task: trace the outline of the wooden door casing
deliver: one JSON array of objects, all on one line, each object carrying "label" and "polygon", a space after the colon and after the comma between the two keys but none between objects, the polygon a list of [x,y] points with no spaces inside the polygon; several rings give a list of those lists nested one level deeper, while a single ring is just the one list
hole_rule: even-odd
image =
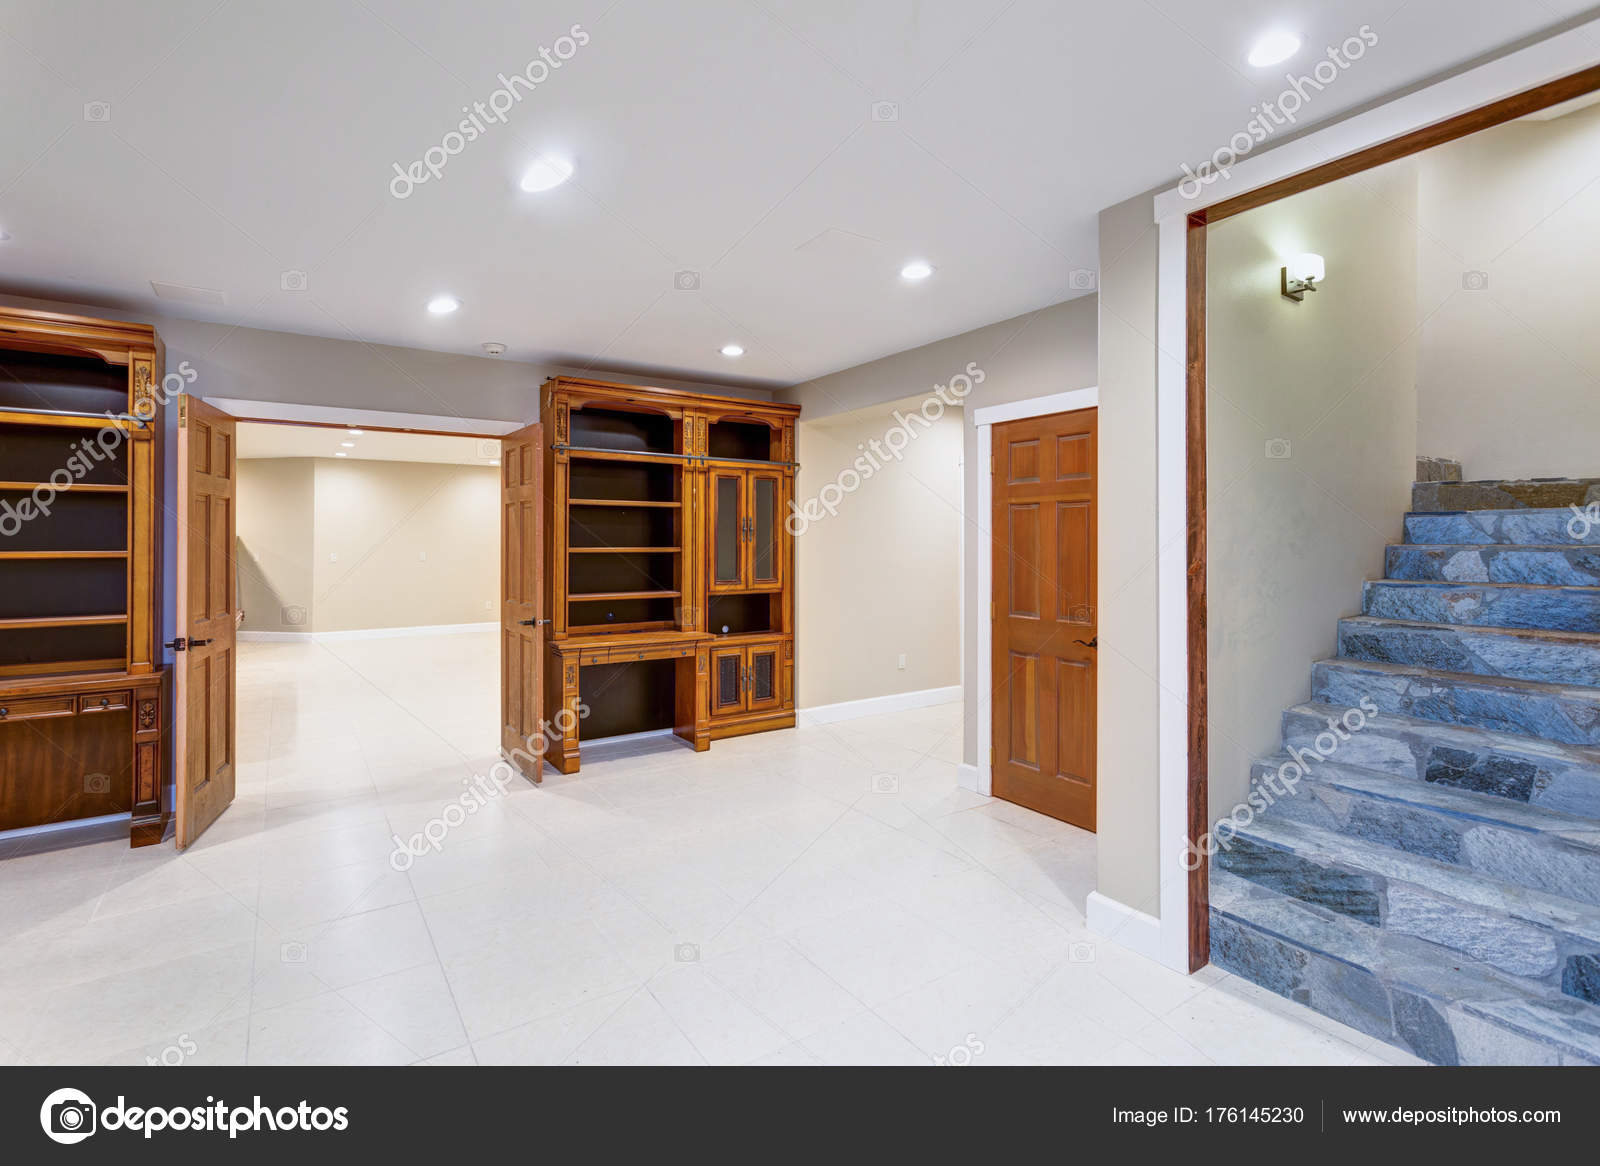
[{"label": "wooden door casing", "polygon": [[542,759],[548,736],[541,733],[546,615],[543,609],[544,577],[542,566],[544,535],[542,527],[544,455],[541,424],[531,425],[501,438],[501,752],[519,772],[536,783],[542,782]]},{"label": "wooden door casing", "polygon": [[992,652],[993,709],[992,786],[993,794],[1093,832],[1096,812],[1097,568],[1097,411],[1092,409],[1010,422],[994,426],[992,540],[994,602]]},{"label": "wooden door casing", "polygon": [[183,638],[183,649],[177,653],[175,716],[176,845],[181,850],[194,842],[234,801],[236,778],[236,508],[235,491],[237,454],[234,418],[187,395],[180,402],[178,461],[178,636]]}]

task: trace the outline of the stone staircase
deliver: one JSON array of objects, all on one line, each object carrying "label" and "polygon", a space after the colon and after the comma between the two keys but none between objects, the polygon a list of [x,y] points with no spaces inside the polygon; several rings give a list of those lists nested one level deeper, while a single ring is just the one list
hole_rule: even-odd
[{"label": "stone staircase", "polygon": [[1459,466],[1431,460],[1420,467],[1402,544],[1387,549],[1385,578],[1365,584],[1361,614],[1340,621],[1337,657],[1313,664],[1310,701],[1284,712],[1282,753],[1254,765],[1252,790],[1271,806],[1224,840],[1211,862],[1211,953],[1214,963],[1346,1024],[1440,1064],[1600,1064],[1600,506],[1581,522],[1574,513],[1600,501],[1600,480],[1460,482]]}]

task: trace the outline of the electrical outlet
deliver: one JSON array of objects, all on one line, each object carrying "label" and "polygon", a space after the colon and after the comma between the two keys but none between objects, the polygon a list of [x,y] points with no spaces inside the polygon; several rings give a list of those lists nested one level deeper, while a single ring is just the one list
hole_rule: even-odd
[{"label": "electrical outlet", "polygon": [[422,550],[419,554],[419,561],[427,561],[427,552]]},{"label": "electrical outlet", "polygon": [[336,564],[339,560],[338,552],[330,552],[329,557],[329,561]]},{"label": "electrical outlet", "polygon": [[483,603],[484,610],[488,611],[492,611],[493,607],[493,600],[485,600]]},{"label": "electrical outlet", "polygon": [[904,670],[907,668],[907,654],[903,653],[898,656],[898,670]]}]

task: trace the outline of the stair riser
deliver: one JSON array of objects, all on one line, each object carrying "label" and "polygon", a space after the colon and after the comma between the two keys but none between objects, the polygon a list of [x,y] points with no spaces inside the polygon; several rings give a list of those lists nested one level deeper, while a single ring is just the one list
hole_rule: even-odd
[{"label": "stair riser", "polygon": [[1301,947],[1268,929],[1224,910],[1210,911],[1211,960],[1220,967],[1312,1009],[1438,1065],[1546,1065],[1595,1063],[1573,1048],[1541,1042],[1447,1003],[1445,997],[1431,997],[1396,984],[1386,984],[1370,971]]},{"label": "stair riser", "polygon": [[1564,690],[1559,694],[1500,687],[1488,679],[1480,682],[1450,681],[1364,670],[1356,662],[1322,661],[1312,667],[1312,698],[1320,703],[1353,707],[1369,697],[1382,712],[1445,723],[1527,735],[1574,745],[1600,745],[1600,689],[1589,695],[1582,690]]},{"label": "stair riser", "polygon": [[1561,508],[1575,505],[1581,507],[1600,500],[1600,479],[1475,482],[1416,482],[1413,486],[1413,512],[1441,512],[1475,510],[1503,510],[1533,508]]},{"label": "stair riser", "polygon": [[[1600,764],[1570,759],[1531,740],[1526,748],[1481,739],[1471,733],[1443,736],[1379,716],[1348,740],[1339,743],[1330,758],[1344,764],[1466,791],[1505,798],[1568,813],[1600,819]],[[1289,709],[1283,717],[1284,745],[1303,751],[1317,749],[1319,736],[1326,746],[1327,724],[1323,718]]]},{"label": "stair riser", "polygon": [[1568,957],[1592,954],[1593,948],[1584,938],[1461,899],[1446,897],[1414,884],[1351,867],[1317,854],[1300,854],[1251,835],[1246,828],[1211,860],[1221,869],[1288,897],[1348,916],[1368,925],[1450,949],[1501,971],[1559,989]]},{"label": "stair riser", "polygon": [[1600,548],[1577,546],[1538,550],[1509,547],[1488,546],[1465,549],[1458,547],[1443,548],[1408,545],[1390,545],[1386,551],[1385,577],[1394,580],[1512,583],[1589,586],[1600,585]]},{"label": "stair riser", "polygon": [[1600,591],[1565,588],[1544,589],[1453,584],[1423,585],[1368,581],[1364,586],[1363,614],[1383,618],[1472,626],[1554,630],[1600,633]]},{"label": "stair riser", "polygon": [[1429,668],[1441,671],[1600,687],[1600,645],[1542,640],[1458,626],[1434,628],[1381,627],[1342,620],[1339,635],[1339,655],[1348,658]]},{"label": "stair riser", "polygon": [[1527,546],[1581,545],[1600,546],[1600,522],[1575,521],[1577,516],[1569,509],[1504,513],[1491,511],[1441,514],[1410,514],[1404,519],[1405,540],[1413,544],[1473,544]]},{"label": "stair riser", "polygon": [[[1279,817],[1453,865],[1521,886],[1600,905],[1600,864],[1594,851],[1574,846],[1556,836],[1502,825],[1429,807],[1403,803],[1315,780],[1302,783],[1294,795],[1278,799],[1271,812]],[[1259,764],[1254,773],[1265,777],[1270,766]]]}]

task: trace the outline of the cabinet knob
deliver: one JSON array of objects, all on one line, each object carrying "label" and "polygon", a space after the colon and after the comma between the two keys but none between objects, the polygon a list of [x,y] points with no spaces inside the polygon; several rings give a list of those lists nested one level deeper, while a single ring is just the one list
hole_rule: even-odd
[{"label": "cabinet knob", "polygon": [[101,707],[108,707],[110,703],[109,697],[105,697],[103,696],[100,701]]},{"label": "cabinet knob", "polygon": [[6,707],[0,707],[0,718],[3,718],[7,716],[9,711]]}]

